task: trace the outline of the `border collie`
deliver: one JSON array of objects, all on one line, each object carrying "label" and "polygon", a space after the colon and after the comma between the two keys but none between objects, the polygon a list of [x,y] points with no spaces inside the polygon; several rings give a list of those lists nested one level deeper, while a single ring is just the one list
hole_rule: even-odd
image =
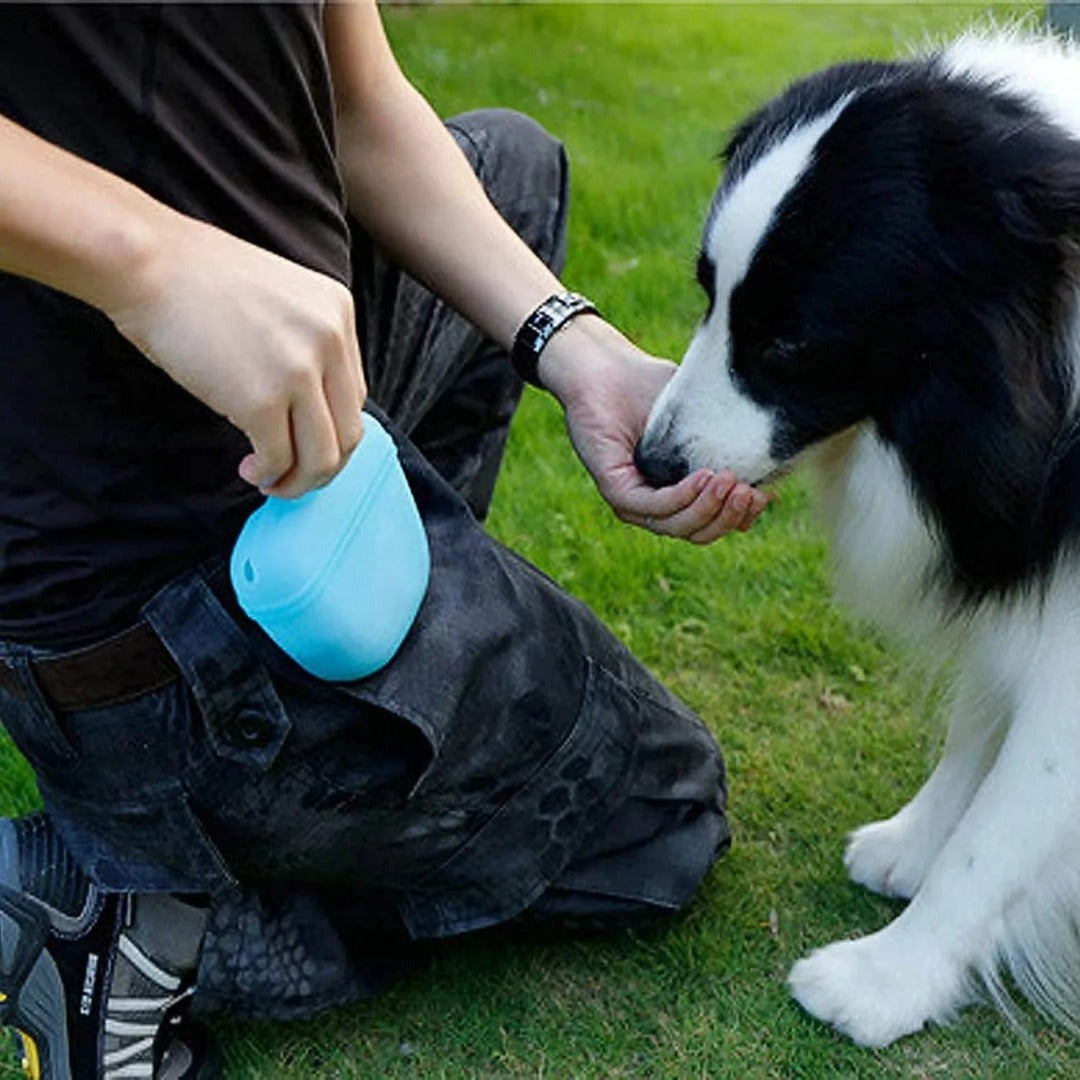
[{"label": "border collie", "polygon": [[659,484],[698,468],[729,469],[746,482],[763,483],[803,460],[818,474],[840,599],[937,657],[950,656],[950,724],[941,759],[924,787],[896,815],[853,832],[845,858],[852,880],[885,895],[911,899],[901,915],[876,934],[823,947],[795,965],[789,985],[801,1005],[863,1045],[878,1046],[952,1015],[983,986],[1005,1008],[1004,973],[1045,1013],[1075,1025],[1080,1015],[1080,48],[1037,34],[967,34],[941,51],[907,61],[841,64],[798,82],[739,126],[725,151],[726,170],[707,214],[697,272],[709,306],[680,367],[654,406],[636,455],[640,471]]}]

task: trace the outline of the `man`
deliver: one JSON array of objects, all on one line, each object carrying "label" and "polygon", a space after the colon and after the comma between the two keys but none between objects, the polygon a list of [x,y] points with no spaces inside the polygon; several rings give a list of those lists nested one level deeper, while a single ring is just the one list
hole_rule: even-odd
[{"label": "man", "polygon": [[[12,6],[0,11],[0,373],[0,718],[34,768],[48,814],[0,824],[0,1019],[21,1031],[28,1072],[45,1077],[212,1077],[217,1061],[188,1005],[287,1018],[370,995],[408,966],[412,943],[518,919],[609,924],[681,908],[728,840],[722,758],[709,733],[577,603],[481,530],[521,383],[508,361],[562,402],[572,443],[621,519],[702,544],[753,523],[766,499],[727,476],[696,473],[670,489],[650,490],[632,464],[632,446],[672,365],[645,355],[559,283],[567,206],[563,150],[530,120],[504,112],[470,114],[444,126],[398,70],[372,1],[340,5]],[[367,402],[393,432],[432,547],[432,582],[412,632],[386,669],[354,684],[323,684],[303,673],[240,614],[223,569],[233,538],[262,495],[296,496],[333,478],[361,438]]]}]

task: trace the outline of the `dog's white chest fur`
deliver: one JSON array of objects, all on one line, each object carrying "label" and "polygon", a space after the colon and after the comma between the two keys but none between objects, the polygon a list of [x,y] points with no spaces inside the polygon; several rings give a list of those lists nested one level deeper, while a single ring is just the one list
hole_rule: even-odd
[{"label": "dog's white chest fur", "polygon": [[937,628],[940,620],[940,603],[934,579],[941,566],[942,552],[913,496],[897,454],[867,426],[844,433],[806,453],[806,459],[815,476],[819,492],[819,506],[830,537],[834,566],[834,582],[837,599],[851,610],[909,639]]}]

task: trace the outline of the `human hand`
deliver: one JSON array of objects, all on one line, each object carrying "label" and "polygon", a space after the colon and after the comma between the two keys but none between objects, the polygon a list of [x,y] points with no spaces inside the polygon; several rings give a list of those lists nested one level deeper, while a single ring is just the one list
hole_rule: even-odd
[{"label": "human hand", "polygon": [[204,223],[163,208],[155,224],[156,240],[149,254],[128,278],[122,293],[102,305],[122,334],[180,385],[246,433],[253,450],[239,464],[239,474],[266,494],[292,498],[329,481],[344,465],[362,436],[361,408],[366,396],[352,297],[345,286],[330,277],[294,263]]},{"label": "human hand", "polygon": [[729,471],[696,470],[668,488],[652,488],[638,470],[632,457],[655,399],[675,371],[675,364],[647,355],[596,316],[578,316],[550,340],[540,360],[540,379],[564,405],[570,441],[619,519],[645,527],[654,533],[683,538],[695,544],[707,544],[734,530],[747,531],[774,497],[737,481]]}]

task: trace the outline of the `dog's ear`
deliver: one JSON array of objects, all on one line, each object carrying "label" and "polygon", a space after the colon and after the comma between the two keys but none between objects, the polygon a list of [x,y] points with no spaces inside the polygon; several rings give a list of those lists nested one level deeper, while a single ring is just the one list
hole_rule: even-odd
[{"label": "dog's ear", "polygon": [[968,594],[985,594],[1019,585],[1027,571],[1051,560],[1054,549],[1043,544],[1062,517],[1062,469],[1073,468],[1061,456],[1071,401],[1072,370],[1070,322],[1075,317],[1080,265],[1080,142],[1017,99],[973,85],[943,83],[896,97],[888,110],[920,148],[926,212],[932,224],[922,256],[928,260],[940,304],[931,304],[923,317],[937,321],[921,340],[936,342],[937,355],[924,355],[926,378],[888,421],[889,435],[917,479],[916,489],[929,498],[953,556],[955,579]]},{"label": "dog's ear", "polygon": [[986,227],[1019,243],[1070,248],[1080,241],[1080,138],[1006,90],[952,79],[921,90],[915,103],[926,162],[928,192],[937,211],[959,220],[983,214]]},{"label": "dog's ear", "polygon": [[1076,291],[1080,281],[1080,140],[1032,108],[1031,104],[999,89],[954,80],[928,87],[914,103],[920,124],[927,189],[942,298],[952,296],[967,342],[984,342],[995,354],[994,370],[1009,373],[1014,410],[1031,438],[1052,436],[1061,420],[1065,385],[1071,381],[1071,359],[1061,354],[1076,307]]},{"label": "dog's ear", "polygon": [[1057,547],[1047,540],[1060,533],[1061,523],[1071,512],[1068,501],[1074,499],[1080,474],[1080,456],[1069,435],[1067,385],[1059,370],[1058,341],[1039,332],[1036,340],[1029,337],[1022,320],[1013,320],[1013,312],[1002,310],[993,322],[939,343],[940,353],[925,356],[927,374],[910,393],[878,418],[878,429],[899,454],[912,480],[912,492],[926,504],[927,520],[934,523],[951,555],[947,581],[966,601],[1005,593],[1027,584],[1031,574],[1048,571]]},{"label": "dog's ear", "polygon": [[1049,244],[1059,248],[1067,258],[1075,258],[1080,252],[1080,139],[1053,136],[1053,147],[1064,152],[1061,157],[1052,152],[1043,156],[1042,162],[1003,177],[995,191],[995,199],[1002,225],[1011,235],[1026,243]]}]

